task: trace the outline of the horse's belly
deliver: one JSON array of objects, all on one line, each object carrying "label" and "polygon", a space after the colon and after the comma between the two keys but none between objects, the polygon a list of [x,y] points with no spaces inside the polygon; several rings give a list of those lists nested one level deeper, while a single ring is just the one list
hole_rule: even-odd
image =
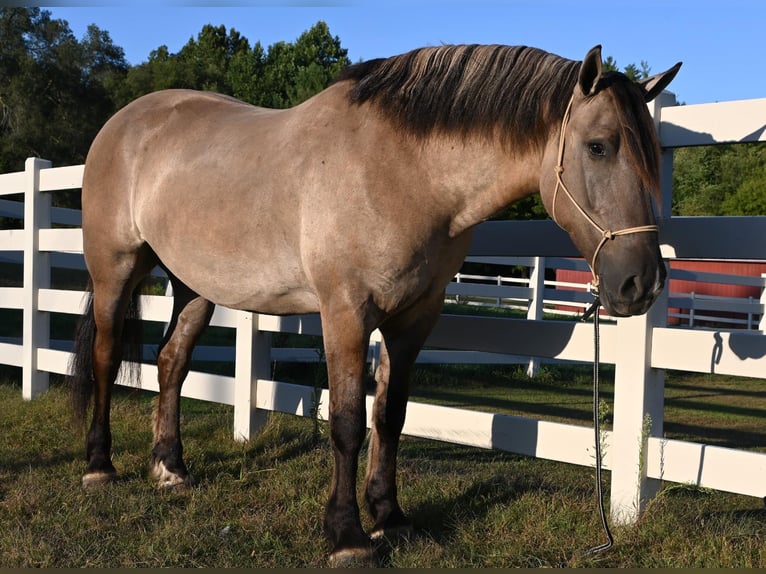
[{"label": "horse's belly", "polygon": [[291,290],[279,293],[258,293],[244,300],[224,305],[232,308],[276,315],[302,314],[319,312],[319,307],[316,295],[311,291],[304,289],[291,289]]},{"label": "horse's belly", "polygon": [[216,253],[205,253],[205,247],[198,244],[195,252],[185,254],[184,250],[176,249],[163,253],[162,249],[155,249],[163,264],[182,282],[196,293],[217,304],[236,309],[280,315],[318,312],[319,307],[315,293],[308,285],[304,273],[298,264],[289,264],[293,258],[284,256],[266,261],[259,261],[259,257],[242,257],[232,256],[223,250]]}]

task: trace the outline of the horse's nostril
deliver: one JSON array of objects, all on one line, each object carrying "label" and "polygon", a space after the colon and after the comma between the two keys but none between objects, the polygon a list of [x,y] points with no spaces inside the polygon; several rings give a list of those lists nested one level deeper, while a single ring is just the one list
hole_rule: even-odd
[{"label": "horse's nostril", "polygon": [[644,297],[646,290],[640,277],[634,274],[626,279],[621,286],[619,292],[624,301],[635,302],[640,300]]}]

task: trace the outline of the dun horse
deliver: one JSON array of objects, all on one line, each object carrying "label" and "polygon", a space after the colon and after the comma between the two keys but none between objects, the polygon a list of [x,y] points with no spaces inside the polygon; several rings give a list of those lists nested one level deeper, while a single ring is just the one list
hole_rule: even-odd
[{"label": "dun horse", "polygon": [[[664,286],[665,271],[659,250],[652,196],[658,189],[659,144],[646,104],[667,86],[681,65],[638,83],[602,68],[600,45],[578,63],[529,47],[464,45],[427,48],[351,66],[328,89],[288,110],[261,109],[221,95],[183,90],[162,91],[139,98],[114,115],[96,137],[86,160],[82,192],[84,253],[92,283],[92,295],[80,328],[70,381],[77,411],[83,418],[94,394],[92,422],[87,436],[85,486],[112,480],[117,472],[111,462],[110,393],[122,360],[126,320],[142,280],[157,264],[167,271],[175,293],[172,318],[157,359],[160,391],[154,422],[153,474],[163,486],[181,485],[190,480],[183,458],[179,422],[179,397],[193,348],[216,305],[271,314],[321,313],[329,383],[329,427],[335,466],[323,524],[331,545],[330,562],[340,564],[372,557],[371,538],[409,531],[411,524],[397,501],[396,456],[407,404],[411,366],[441,311],[446,285],[460,267],[471,242],[471,228],[510,203],[540,191],[545,207],[591,264],[604,307],[616,317],[645,313]],[[355,486],[366,421],[364,375],[369,336],[378,327],[383,337],[363,498],[375,524],[369,536],[361,526]]]}]

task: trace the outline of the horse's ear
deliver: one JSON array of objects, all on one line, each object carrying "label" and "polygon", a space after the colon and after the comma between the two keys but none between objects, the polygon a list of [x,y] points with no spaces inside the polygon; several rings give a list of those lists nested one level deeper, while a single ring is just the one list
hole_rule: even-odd
[{"label": "horse's ear", "polygon": [[648,102],[652,100],[664,90],[674,78],[682,65],[682,62],[679,62],[668,70],[664,72],[645,79],[638,82],[644,93],[645,102]]},{"label": "horse's ear", "polygon": [[581,90],[584,95],[589,96],[595,94],[599,80],[601,79],[602,73],[601,45],[597,45],[590,50],[585,57],[581,65],[578,81]]}]

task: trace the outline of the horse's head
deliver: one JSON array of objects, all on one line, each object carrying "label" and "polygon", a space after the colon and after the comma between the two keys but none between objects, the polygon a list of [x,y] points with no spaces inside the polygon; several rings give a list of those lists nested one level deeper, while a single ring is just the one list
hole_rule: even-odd
[{"label": "horse's head", "polygon": [[569,234],[577,248],[590,263],[601,301],[608,312],[616,316],[638,315],[646,312],[663,288],[666,274],[660,253],[652,196],[659,193],[659,145],[653,122],[646,105],[670,83],[680,67],[680,62],[668,71],[639,82],[632,82],[624,74],[602,71],[601,52],[598,45],[588,53],[580,68],[577,84],[559,130],[555,130],[546,148],[540,185],[542,198],[548,212]]}]

